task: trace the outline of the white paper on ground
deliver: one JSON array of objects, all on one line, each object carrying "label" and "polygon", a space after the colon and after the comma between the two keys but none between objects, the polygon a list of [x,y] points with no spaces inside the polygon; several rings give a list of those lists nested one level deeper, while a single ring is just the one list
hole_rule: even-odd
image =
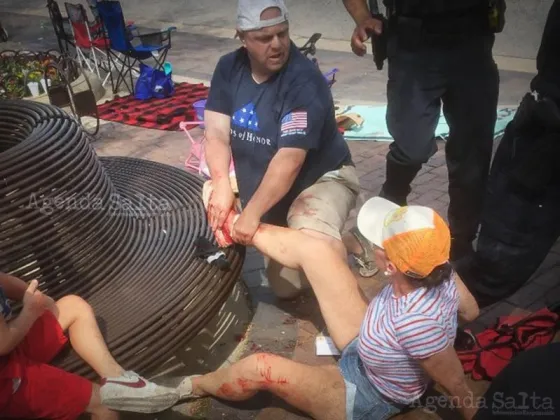
[{"label": "white paper on ground", "polygon": [[315,346],[316,344],[316,356],[327,356],[340,355],[340,353],[336,347],[334,343],[330,337],[320,335],[316,337]]}]

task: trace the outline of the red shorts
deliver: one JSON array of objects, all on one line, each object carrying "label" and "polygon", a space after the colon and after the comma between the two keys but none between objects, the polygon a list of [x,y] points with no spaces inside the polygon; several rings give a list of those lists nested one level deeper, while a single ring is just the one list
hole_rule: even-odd
[{"label": "red shorts", "polygon": [[85,410],[89,404],[92,393],[92,383],[84,378],[47,364],[63,349],[68,340],[54,315],[48,310],[36,321],[22,342],[7,356],[0,359],[0,418],[25,418],[29,419],[44,418],[63,420],[77,419]]}]

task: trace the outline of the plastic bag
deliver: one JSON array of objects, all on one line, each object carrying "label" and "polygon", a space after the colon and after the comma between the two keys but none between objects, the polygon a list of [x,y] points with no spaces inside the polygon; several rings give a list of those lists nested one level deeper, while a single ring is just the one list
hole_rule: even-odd
[{"label": "plastic bag", "polygon": [[172,78],[172,74],[170,70],[171,66],[166,63],[165,70],[159,70],[140,62],[140,74],[136,83],[134,95],[137,100],[145,100],[155,98],[162,99],[173,95],[175,91]]},{"label": "plastic bag", "polygon": [[138,78],[136,83],[134,95],[136,99],[143,100],[149,99],[153,97],[152,89],[154,78],[154,69],[151,67],[140,62],[140,74]]},{"label": "plastic bag", "polygon": [[153,93],[154,98],[165,98],[173,95],[175,91],[171,72],[164,71],[160,70],[154,70]]}]

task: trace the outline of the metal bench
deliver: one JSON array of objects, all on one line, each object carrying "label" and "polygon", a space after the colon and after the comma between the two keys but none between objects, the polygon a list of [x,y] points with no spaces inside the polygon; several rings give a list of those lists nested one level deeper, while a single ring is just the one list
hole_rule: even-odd
[{"label": "metal bench", "polygon": [[[194,256],[194,241],[202,235],[212,240],[201,198],[202,180],[197,176],[167,165],[129,157],[98,157],[86,138],[78,122],[63,111],[50,105],[20,100],[0,100],[0,270],[16,275],[28,281],[37,277],[41,290],[56,299],[68,294],[76,294],[86,299],[94,308],[111,352],[124,367],[150,377],[201,331],[228,298],[240,274],[245,252],[243,247],[229,248],[226,253],[230,266],[229,271],[222,271]],[[71,351],[55,362],[60,367],[92,379],[97,375]]]}]

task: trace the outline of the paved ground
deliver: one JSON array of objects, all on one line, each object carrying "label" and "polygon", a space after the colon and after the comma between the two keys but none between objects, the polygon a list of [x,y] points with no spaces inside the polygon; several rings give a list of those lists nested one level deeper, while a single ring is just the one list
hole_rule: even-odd
[{"label": "paved ground", "polygon": [[[219,34],[226,37],[231,36],[235,23],[237,2],[233,0],[207,0],[203,2],[162,0],[155,2],[151,0],[121,0],[126,18],[143,23],[150,21],[159,26],[172,24],[178,26],[181,30],[193,32],[202,31],[208,34]],[[497,36],[495,52],[502,56],[532,59],[536,56],[545,19],[553,0],[507,0],[506,25],[503,32]],[[313,32],[320,32],[340,48],[347,49],[349,37],[354,27],[353,22],[341,1],[327,0],[286,0],[292,24],[292,32],[297,35],[309,37]],[[8,12],[15,9],[35,14],[46,13],[45,0],[0,0],[0,10]],[[71,2],[86,4],[86,0],[75,0]],[[60,5],[64,11],[64,6],[61,0]],[[383,1],[377,0],[380,5]]]},{"label": "paved ground", "polygon": [[[332,358],[314,356],[314,340],[317,333],[325,329],[313,296],[309,295],[292,302],[278,303],[268,288],[262,269],[262,257],[253,251],[249,251],[242,278],[249,288],[256,311],[251,328],[247,331],[248,352],[264,350],[282,354],[294,360],[314,364],[334,363]],[[109,123],[103,125],[94,146],[99,155],[123,155],[153,160],[181,168],[188,153],[189,145],[185,136],[179,132],[148,130]],[[472,327],[476,332],[490,324],[499,316],[523,309],[532,310],[550,302],[560,301],[560,247],[558,243],[541,267],[526,286],[509,299],[485,310]],[[336,67],[341,69],[340,79],[332,92],[337,100],[384,102],[386,73],[373,71],[369,60],[357,58],[348,53],[320,50],[318,54],[325,68]],[[224,419],[295,420],[302,417],[283,406],[280,402],[266,395],[260,395],[248,403],[241,405],[224,404],[214,401],[206,400],[156,416],[134,416],[133,418],[183,419],[190,418]],[[170,59],[175,67],[175,74],[208,80],[219,55],[238,45],[236,41],[223,38],[180,31],[176,36]],[[349,143],[360,177],[362,192],[358,206],[366,199],[378,192],[384,177],[387,143],[353,141]],[[445,215],[448,204],[447,187],[447,170],[441,149],[428,163],[414,182],[411,202],[431,206]],[[43,50],[55,45],[51,29],[44,18],[21,10],[14,12],[12,7],[11,12],[2,14],[3,23],[6,19],[17,28],[13,40],[0,48],[26,48]],[[507,105],[516,104],[526,90],[532,74],[501,70],[501,104]],[[360,279],[360,283],[368,295],[372,296],[383,284],[383,278]],[[430,418],[457,418],[457,414],[430,414],[418,410],[401,417],[409,419]],[[477,392],[484,392],[486,383],[476,383]],[[348,229],[355,221],[355,211],[347,225]]]},{"label": "paved ground", "polygon": [[[333,68],[338,68],[337,82],[333,87],[333,94],[338,101],[354,104],[364,102],[386,103],[387,66],[381,71],[376,71],[370,55],[361,58],[354,55],[347,49],[342,52],[323,49],[327,43],[320,40],[317,45],[319,50],[317,54],[322,70],[327,71]],[[239,41],[190,31],[186,29],[175,32],[172,37],[173,46],[168,55],[168,61],[172,62],[174,74],[204,80],[209,80],[220,56],[240,46]],[[2,12],[2,22],[9,22],[13,27],[10,42],[0,44],[0,51],[6,49],[21,49],[44,50],[58,47],[48,18],[12,8],[9,12]],[[501,68],[500,73],[500,105],[516,105],[527,90],[533,74],[525,72]],[[149,21],[152,27],[159,28],[156,23]],[[297,40],[298,45],[303,45],[304,40]]]},{"label": "paved ground", "polygon": [[[247,348],[248,353],[256,351],[269,351],[289,357],[293,360],[316,365],[335,363],[333,358],[315,356],[314,340],[317,334],[325,329],[316,301],[311,294],[292,302],[278,302],[270,292],[263,271],[262,257],[253,250],[249,250],[243,273],[243,280],[249,288],[256,312],[252,328],[248,333],[250,344]],[[182,167],[188,152],[188,144],[182,133],[141,129],[110,123],[103,126],[100,138],[94,145],[99,155],[124,155],[147,159]],[[505,301],[484,310],[479,319],[469,326],[474,331],[480,331],[494,322],[498,316],[509,314],[523,310],[535,310],[547,304],[560,301],[560,244],[557,244],[541,267],[525,287]],[[259,395],[248,403],[240,404],[223,404],[216,401],[181,406],[179,410],[160,418],[183,418],[180,413],[199,414],[210,420],[224,418],[235,420],[295,420],[303,418],[269,395]],[[424,168],[414,182],[410,202],[430,206],[445,215],[448,206],[447,185],[447,172],[442,147]],[[384,157],[387,151],[388,143],[368,141],[351,141],[349,143],[360,177],[362,191],[358,208],[363,201],[379,192],[383,180],[385,167]],[[457,413],[434,414],[418,409],[400,417],[404,419],[418,419],[459,418]],[[368,296],[372,296],[385,284],[380,275],[373,279],[364,279],[358,276],[361,285]],[[471,383],[476,392],[482,394],[487,386],[485,382]],[[347,224],[347,229],[355,223],[355,210]]]}]

